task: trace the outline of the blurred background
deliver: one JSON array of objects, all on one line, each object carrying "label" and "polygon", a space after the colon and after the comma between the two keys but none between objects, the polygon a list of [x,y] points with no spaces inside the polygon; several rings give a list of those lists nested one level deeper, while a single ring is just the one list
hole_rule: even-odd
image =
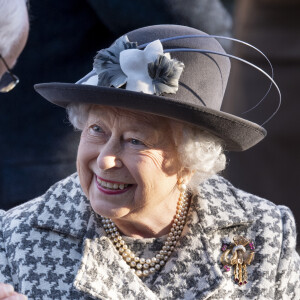
[{"label": "blurred background", "polygon": [[[141,1],[135,0],[83,0],[45,1],[30,0],[30,32],[28,42],[13,71],[20,79],[19,85],[9,93],[0,95],[0,209],[8,209],[44,193],[50,185],[76,171],[75,163],[79,132],[75,132],[66,119],[65,111],[42,99],[33,89],[34,83],[47,82],[75,82],[91,70],[93,58],[98,50],[108,46],[121,35],[136,28],[149,25],[170,23],[191,26],[212,34],[235,37],[253,44],[265,53],[274,65],[275,79],[281,90],[283,101],[280,111],[265,127],[268,132],[267,138],[257,146],[245,152],[228,154],[228,165],[224,175],[236,186],[249,192],[268,199],[276,203],[289,206],[294,211],[299,231],[300,217],[300,203],[298,196],[300,157],[300,104],[298,93],[300,82],[300,1],[294,0],[148,0]],[[240,114],[260,100],[268,89],[269,82],[260,75],[239,63],[232,62],[232,71],[223,106],[223,110]],[[276,108],[278,97],[273,89],[264,104],[244,117],[262,124]],[[262,57],[246,48],[222,42],[227,51],[250,61],[269,71],[268,67]]]}]

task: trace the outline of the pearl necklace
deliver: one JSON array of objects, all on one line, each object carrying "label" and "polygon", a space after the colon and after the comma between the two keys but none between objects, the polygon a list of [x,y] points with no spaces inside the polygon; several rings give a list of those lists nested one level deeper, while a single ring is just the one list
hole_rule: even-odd
[{"label": "pearl necklace", "polygon": [[131,268],[135,270],[136,275],[140,277],[145,276],[152,274],[160,269],[166,262],[169,258],[172,252],[175,248],[175,246],[181,235],[186,220],[188,209],[188,197],[185,192],[186,188],[186,184],[180,184],[179,188],[181,192],[177,205],[176,212],[170,231],[166,240],[161,250],[154,257],[146,259],[137,257],[128,247],[119,232],[118,229],[111,219],[107,218],[101,216],[103,226],[108,236],[112,241],[115,247],[118,251],[121,256],[124,260]]}]

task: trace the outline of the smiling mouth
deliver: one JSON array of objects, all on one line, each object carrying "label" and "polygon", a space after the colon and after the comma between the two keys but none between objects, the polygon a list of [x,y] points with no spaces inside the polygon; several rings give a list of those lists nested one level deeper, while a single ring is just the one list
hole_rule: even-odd
[{"label": "smiling mouth", "polygon": [[96,175],[96,180],[98,187],[99,187],[105,190],[116,191],[124,191],[128,189],[128,188],[132,186],[132,184],[128,184],[122,183],[112,182],[106,181],[102,179],[101,179],[97,176]]}]

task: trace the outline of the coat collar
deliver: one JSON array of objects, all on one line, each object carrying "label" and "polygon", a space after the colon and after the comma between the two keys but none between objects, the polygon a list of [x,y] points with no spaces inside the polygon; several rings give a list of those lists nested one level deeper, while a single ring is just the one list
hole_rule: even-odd
[{"label": "coat collar", "polygon": [[[77,173],[74,174],[59,182],[52,186],[41,198],[31,222],[32,227],[39,227],[48,229],[59,232],[66,235],[70,235],[76,238],[83,238],[86,233],[88,223],[92,213],[90,205],[81,188]],[[246,207],[248,201],[243,201],[252,196],[233,187],[230,183],[220,176],[214,176],[199,186],[197,198],[194,202],[199,221],[205,233],[211,233],[217,230],[228,227],[251,224],[253,221],[250,208]]]},{"label": "coat collar", "polygon": [[[215,176],[200,186],[198,190],[198,195],[194,196],[187,225],[184,230],[183,235],[176,249],[158,276],[150,289],[140,280],[120,257],[112,244],[106,236],[98,217],[92,210],[81,189],[77,174],[73,175],[53,186],[42,198],[32,222],[33,227],[45,228],[84,240],[84,246],[81,264],[76,276],[74,284],[77,289],[89,294],[96,299],[139,299],[139,294],[143,298],[152,299],[169,298],[206,299],[216,292],[218,288],[225,284],[225,279],[220,268],[218,261],[214,258],[208,236],[224,228],[242,225],[246,226],[252,223],[250,213],[247,213],[242,200],[246,199],[248,194],[242,194],[221,177]],[[187,274],[184,278],[175,274]],[[190,282],[192,286],[187,286],[185,282]],[[188,259],[193,256],[193,263]]]}]

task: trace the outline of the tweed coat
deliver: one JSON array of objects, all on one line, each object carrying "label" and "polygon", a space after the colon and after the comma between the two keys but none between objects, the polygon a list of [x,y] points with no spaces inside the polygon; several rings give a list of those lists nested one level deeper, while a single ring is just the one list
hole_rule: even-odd
[{"label": "tweed coat", "polygon": [[[165,266],[156,274],[146,282],[139,279],[118,254],[102,227],[98,216],[94,213],[82,191],[76,173],[52,186],[44,195],[6,212],[0,211],[0,282],[12,283],[16,290],[32,299],[136,299],[286,299],[300,299],[300,287],[299,282],[300,266],[299,257],[295,250],[295,226],[293,217],[289,209],[283,206],[276,206],[271,202],[246,193],[235,188],[222,177],[215,176],[200,185],[198,195],[193,197],[187,223],[179,242]],[[223,238],[231,238],[236,235],[242,235],[253,240],[256,246],[256,253],[254,261],[248,268],[248,284],[241,286],[235,284],[231,272],[225,272],[220,263],[221,247]]]}]

